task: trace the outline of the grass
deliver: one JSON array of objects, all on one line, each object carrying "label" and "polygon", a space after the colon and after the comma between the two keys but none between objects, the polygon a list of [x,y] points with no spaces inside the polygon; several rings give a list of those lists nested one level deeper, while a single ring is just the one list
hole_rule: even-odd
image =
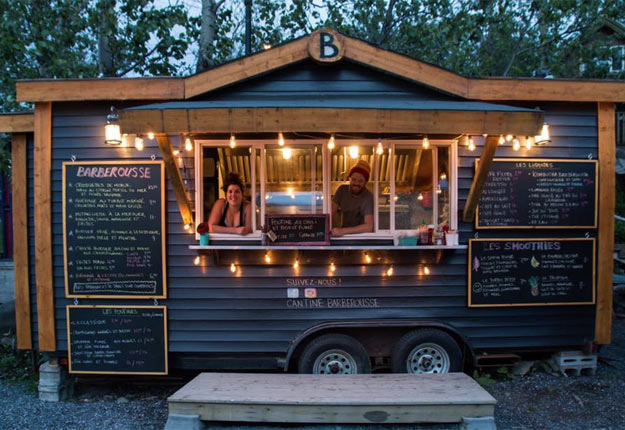
[{"label": "grass", "polygon": [[[37,387],[38,375],[37,371],[32,367],[30,351],[20,351],[13,349],[11,345],[0,345],[0,379],[12,384],[26,385],[28,389],[32,389],[36,391]],[[42,356],[37,353],[38,364],[42,362]]]}]

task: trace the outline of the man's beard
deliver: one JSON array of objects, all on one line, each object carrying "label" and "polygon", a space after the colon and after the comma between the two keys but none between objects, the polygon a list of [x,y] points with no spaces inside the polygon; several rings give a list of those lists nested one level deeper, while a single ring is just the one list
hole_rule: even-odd
[{"label": "man's beard", "polygon": [[363,192],[364,188],[365,187],[361,187],[350,185],[350,192],[354,195],[358,195]]}]

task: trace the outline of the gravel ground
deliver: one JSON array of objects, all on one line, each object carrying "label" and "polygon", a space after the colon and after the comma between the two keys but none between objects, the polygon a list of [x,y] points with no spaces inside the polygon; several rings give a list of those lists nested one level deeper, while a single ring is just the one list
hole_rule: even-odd
[{"label": "gravel ground", "polygon": [[[498,430],[540,430],[544,429],[591,430],[625,430],[625,319],[615,319],[612,344],[602,349],[599,358],[599,367],[595,376],[557,376],[538,370],[523,377],[495,382],[486,388],[498,401],[495,418]],[[24,383],[18,384],[0,380],[0,430],[163,430],[167,417],[167,397],[183,385],[185,378],[170,377],[157,383],[146,380],[127,382],[120,378],[83,378],[77,381],[75,398],[70,402],[52,403],[38,401],[35,385]],[[378,425],[360,426],[279,426],[274,429],[320,430],[324,429],[343,430],[374,429],[394,430],[456,430],[459,426],[382,426]],[[219,429],[255,430],[268,429],[265,425],[251,425],[241,426],[217,425],[211,427]]]}]

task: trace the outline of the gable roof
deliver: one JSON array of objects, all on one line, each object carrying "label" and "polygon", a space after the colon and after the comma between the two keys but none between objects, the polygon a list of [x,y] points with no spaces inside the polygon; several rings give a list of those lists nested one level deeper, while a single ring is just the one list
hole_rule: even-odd
[{"label": "gable roof", "polygon": [[[207,71],[183,78],[121,78],[66,80],[23,80],[17,82],[17,100],[23,102],[100,100],[185,100],[294,64],[310,57],[308,46],[322,32],[337,33],[329,29],[320,29],[308,36],[297,39],[258,53],[229,62]],[[392,74],[404,79],[422,84],[454,96],[482,101],[526,100],[537,101],[620,102],[625,101],[625,81],[522,78],[468,78],[434,65],[374,46],[361,40],[339,35],[344,46],[343,57],[365,66]]]}]

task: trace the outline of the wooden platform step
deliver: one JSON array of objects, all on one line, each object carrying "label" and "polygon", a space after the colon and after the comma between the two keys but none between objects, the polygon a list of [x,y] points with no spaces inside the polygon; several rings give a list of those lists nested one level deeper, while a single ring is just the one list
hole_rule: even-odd
[{"label": "wooden platform step", "polygon": [[[168,398],[170,418],[198,416],[201,421],[300,423],[458,423],[465,418],[490,417],[494,415],[495,399],[470,377],[462,373],[423,375],[381,374],[363,375],[340,375],[334,376],[318,375],[280,374],[202,373],[178,391]],[[171,425],[167,428],[182,428]]]}]

